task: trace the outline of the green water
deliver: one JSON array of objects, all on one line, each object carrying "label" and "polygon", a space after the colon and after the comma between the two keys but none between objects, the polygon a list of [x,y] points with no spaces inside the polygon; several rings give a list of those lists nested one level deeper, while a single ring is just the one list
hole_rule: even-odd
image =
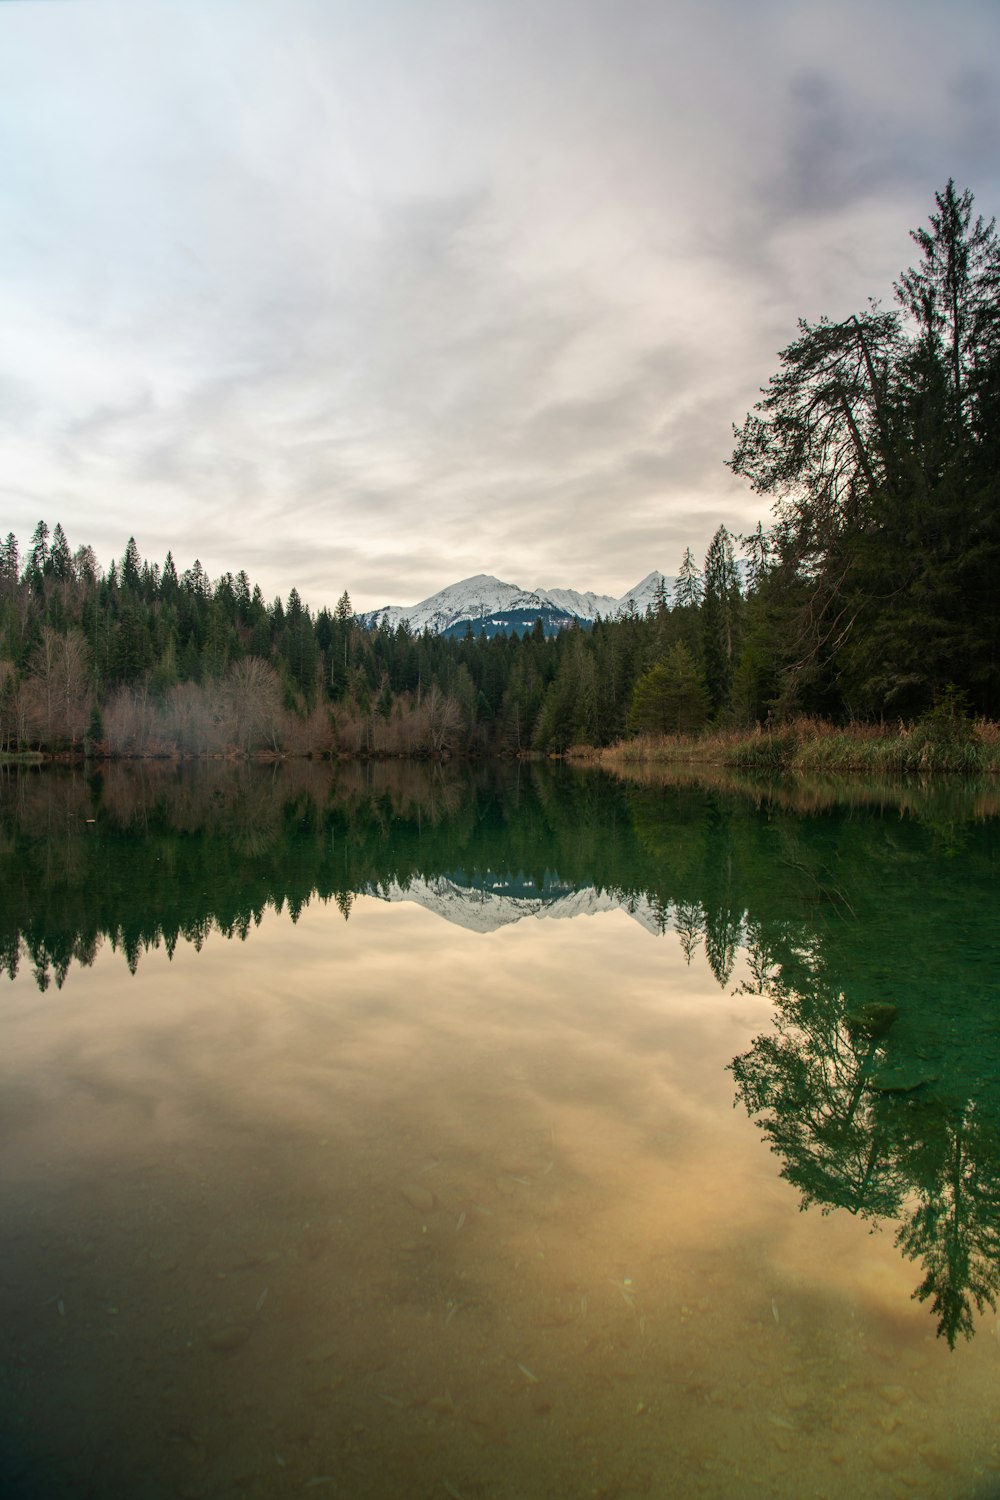
[{"label": "green water", "polygon": [[423,767],[203,766],[4,772],[0,795],[0,1111],[0,1492],[5,1496],[265,1497],[304,1494],[381,1497],[993,1495],[999,1489],[1000,1093],[998,826],[991,788],[641,785],[536,765],[461,773]]}]

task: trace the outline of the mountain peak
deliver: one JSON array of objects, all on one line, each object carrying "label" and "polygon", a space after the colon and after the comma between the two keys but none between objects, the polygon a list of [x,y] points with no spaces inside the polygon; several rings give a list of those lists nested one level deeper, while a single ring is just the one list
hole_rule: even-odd
[{"label": "mountain peak", "polygon": [[385,606],[360,617],[371,627],[385,625],[392,629],[405,622],[416,635],[428,629],[435,634],[453,633],[464,626],[471,628],[479,621],[481,631],[492,635],[501,630],[524,630],[540,617],[549,632],[577,620],[590,623],[599,615],[606,618],[634,609],[642,614],[652,601],[657,587],[664,576],[655,569],[620,598],[563,588],[540,588],[530,591],[482,572],[449,585],[411,607]]}]

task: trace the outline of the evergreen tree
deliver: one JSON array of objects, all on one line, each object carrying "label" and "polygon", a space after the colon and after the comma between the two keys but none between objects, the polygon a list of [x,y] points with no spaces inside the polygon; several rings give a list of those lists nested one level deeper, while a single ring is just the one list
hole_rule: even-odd
[{"label": "evergreen tree", "polygon": [[714,536],[706,555],[704,571],[704,595],[701,612],[706,680],[713,706],[718,713],[730,708],[733,676],[739,649],[741,596],[731,537],[725,526],[720,526]]},{"label": "evergreen tree", "polygon": [[43,519],[37,523],[31,539],[31,547],[26,564],[25,573],[25,581],[36,587],[40,587],[48,559],[48,548],[49,528]]},{"label": "evergreen tree", "polygon": [[190,569],[186,570],[182,577],[181,582],[184,589],[196,599],[207,599],[211,593],[211,587],[209,579],[199,559],[196,558]]},{"label": "evergreen tree", "polygon": [[755,531],[739,538],[746,558],[746,578],[748,593],[758,589],[768,573],[772,551],[772,543],[759,520]]},{"label": "evergreen tree", "polygon": [[245,626],[251,623],[253,614],[253,604],[249,577],[245,570],[240,570],[235,581],[235,596],[240,623]]},{"label": "evergreen tree", "polygon": [[674,603],[676,608],[696,608],[702,601],[702,576],[696,565],[691,549],[687,546],[679,569],[674,592]]},{"label": "evergreen tree", "polygon": [[926,344],[942,353],[954,418],[959,428],[967,426],[969,398],[975,396],[975,377],[983,366],[984,344],[1000,338],[996,310],[1000,297],[1000,247],[993,218],[987,224],[980,216],[972,223],[973,195],[968,189],[959,194],[951,178],[942,192],[934,195],[937,211],[929,216],[930,227],[911,231],[911,237],[920,249],[923,261],[902,274],[895,288],[898,299],[916,323]]},{"label": "evergreen tree", "polygon": [[1000,610],[995,583],[1000,567],[1000,251],[993,223],[972,218],[972,196],[949,183],[936,197],[929,227],[912,235],[923,257],[895,286],[902,312],[882,312],[877,305],[842,322],[800,323],[799,337],[780,354],[782,365],[738,435],[731,466],[776,501],[775,554],[785,599],[799,601],[786,622],[781,699],[821,712],[914,715],[929,707],[950,680],[970,693],[976,709],[990,714],[1000,708]]},{"label": "evergreen tree", "polygon": [[18,538],[10,531],[0,548],[0,589],[5,593],[13,593],[18,585],[20,574],[19,549]]},{"label": "evergreen tree", "polygon": [[633,733],[666,734],[694,734],[706,724],[709,710],[709,696],[703,672],[683,642],[676,642],[664,660],[653,665],[638,680],[634,689],[628,721],[629,731]]},{"label": "evergreen tree", "polygon": [[136,593],[140,591],[142,571],[142,560],[134,536],[130,536],[121,561],[120,576],[121,587]]},{"label": "evergreen tree", "polygon": [[71,575],[72,569],[72,559],[69,546],[61,524],[57,523],[53,533],[49,557],[49,569],[53,577],[60,580],[68,579]]},{"label": "evergreen tree", "polygon": [[114,628],[111,649],[111,674],[117,681],[129,683],[136,681],[152,663],[152,650],[148,627],[148,617],[139,604],[126,597],[119,608],[117,623]]}]

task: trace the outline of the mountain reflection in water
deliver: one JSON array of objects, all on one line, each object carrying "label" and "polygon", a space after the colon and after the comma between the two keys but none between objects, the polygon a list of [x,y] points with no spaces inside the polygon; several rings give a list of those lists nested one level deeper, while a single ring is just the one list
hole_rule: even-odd
[{"label": "mountain reflection in water", "polygon": [[[750,976],[739,988],[771,1000],[772,1027],[731,1063],[737,1092],[806,1205],[897,1223],[897,1244],[923,1271],[915,1296],[927,1301],[948,1344],[973,1333],[975,1312],[994,1307],[1000,1283],[1000,1050],[994,977],[1000,942],[996,879],[997,826],[970,792],[879,794],[870,805],[843,806],[832,794],[624,784],[599,776],[518,765],[460,776],[425,766],[233,767],[212,763],[183,768],[110,765],[95,771],[4,771],[2,806],[3,907],[0,916],[0,962],[11,976],[27,961],[40,989],[66,983],[73,963],[89,965],[105,941],[121,952],[134,974],[145,950],[186,940],[199,949],[213,931],[245,940],[268,907],[296,916],[314,899],[335,902],[346,921],[357,893],[417,903],[466,928],[485,933],[527,917],[570,917],[622,908],[649,931],[679,941],[688,960],[701,944],[718,983],[728,985],[738,951],[744,950]],[[820,807],[811,817],[799,810],[804,799]]]}]

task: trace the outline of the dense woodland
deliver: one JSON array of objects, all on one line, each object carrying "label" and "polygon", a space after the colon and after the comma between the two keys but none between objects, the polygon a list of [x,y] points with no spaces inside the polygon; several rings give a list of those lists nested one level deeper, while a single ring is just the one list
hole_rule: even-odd
[{"label": "dense woodland", "polygon": [[946,703],[951,711],[996,718],[1000,708],[1000,246],[994,224],[974,215],[972,195],[947,183],[926,228],[912,232],[918,259],[896,284],[891,309],[875,303],[841,321],[801,322],[761,400],[738,431],[730,467],[773,505],[773,523],[741,538],[720,526],[701,565],[686,551],[674,588],[646,612],[544,637],[540,627],[524,636],[456,640],[361,625],[344,591],[334,609],[309,610],[296,592],[268,603],[244,571],[210,580],[198,560],[181,572],[170,554],[161,563],[142,558],[133,538],[105,571],[89,545],[72,546],[60,525],[41,521],[23,547],[11,532],[0,546],[0,752],[30,748],[111,754],[270,753],[429,755],[560,751],[577,742],[603,746],[633,732],[696,732],[708,725],[742,727],[808,712],[838,722],[914,719]]}]

